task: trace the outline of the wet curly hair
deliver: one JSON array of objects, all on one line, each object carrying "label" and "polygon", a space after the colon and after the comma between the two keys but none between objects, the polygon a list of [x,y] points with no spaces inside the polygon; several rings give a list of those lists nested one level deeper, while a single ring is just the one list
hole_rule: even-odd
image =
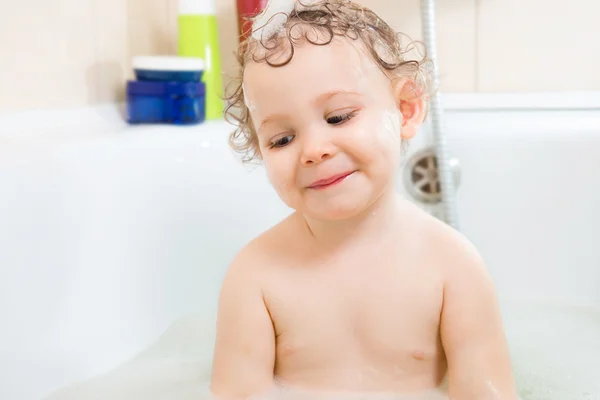
[{"label": "wet curly hair", "polygon": [[305,43],[322,46],[331,43],[335,37],[343,37],[353,41],[360,39],[383,72],[392,77],[406,77],[412,80],[415,95],[426,99],[430,93],[430,62],[423,48],[420,57],[408,57],[422,43],[408,39],[408,44],[404,44],[408,36],[397,32],[370,9],[348,0],[321,0],[305,4],[300,0],[296,0],[301,7],[295,7],[290,14],[280,13],[274,14],[264,26],[253,27],[255,31],[260,30],[277,18],[284,18],[283,25],[280,29],[265,35],[263,30],[260,40],[249,34],[247,39],[239,44],[236,55],[240,68],[237,78],[232,81],[234,88],[226,98],[225,119],[237,127],[229,136],[229,145],[241,156],[242,162],[247,163],[261,158],[257,137],[245,98],[243,83],[243,75],[245,67],[249,62],[264,62],[273,67],[280,67],[289,63],[294,56],[295,46]]}]

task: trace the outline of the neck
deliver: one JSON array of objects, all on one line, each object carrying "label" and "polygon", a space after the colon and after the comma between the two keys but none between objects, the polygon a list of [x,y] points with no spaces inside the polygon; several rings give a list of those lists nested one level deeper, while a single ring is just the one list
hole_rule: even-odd
[{"label": "neck", "polygon": [[382,233],[386,232],[391,225],[395,223],[400,212],[401,199],[395,190],[389,190],[384,193],[372,204],[360,213],[350,218],[339,220],[315,220],[303,215],[307,229],[316,242],[320,244],[324,247],[331,248],[348,243],[352,243],[358,238],[381,237]]}]

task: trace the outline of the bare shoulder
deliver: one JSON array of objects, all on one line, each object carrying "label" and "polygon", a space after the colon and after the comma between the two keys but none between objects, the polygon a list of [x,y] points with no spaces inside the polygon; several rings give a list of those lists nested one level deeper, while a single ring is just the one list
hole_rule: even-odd
[{"label": "bare shoulder", "polygon": [[432,254],[444,277],[444,280],[449,283],[455,281],[476,280],[484,284],[491,284],[491,279],[483,258],[472,242],[461,233],[434,217],[424,212],[425,215],[420,216],[422,230],[421,234],[427,238],[427,247],[435,250]]},{"label": "bare shoulder", "polygon": [[236,310],[243,306],[247,310],[249,304],[255,304],[254,309],[256,313],[262,313],[261,309],[265,307],[263,300],[265,289],[268,284],[274,263],[271,249],[281,248],[277,242],[281,236],[279,232],[281,228],[280,223],[251,240],[237,253],[227,268],[221,285],[219,297],[219,314],[227,313],[231,310]]},{"label": "bare shoulder", "polygon": [[246,244],[236,255],[230,265],[225,278],[240,279],[246,282],[246,284],[256,284],[260,286],[260,283],[265,276],[272,268],[281,252],[291,241],[293,227],[292,216],[290,216],[259,235]]},{"label": "bare shoulder", "polygon": [[[498,310],[498,304],[495,286],[492,277],[482,256],[471,241],[461,233],[434,217],[429,215],[421,217],[422,235],[426,236],[431,259],[443,279],[444,303],[444,309],[449,310],[456,309],[457,313],[465,308],[472,308],[473,304],[477,304],[482,307],[486,307],[489,312],[496,314]],[[457,307],[447,307],[453,304]]]}]

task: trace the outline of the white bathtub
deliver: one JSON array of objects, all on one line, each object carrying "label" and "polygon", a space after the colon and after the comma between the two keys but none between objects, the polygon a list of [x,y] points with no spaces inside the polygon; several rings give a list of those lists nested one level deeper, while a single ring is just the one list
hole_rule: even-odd
[{"label": "white bathtub", "polygon": [[[114,106],[87,109],[0,115],[0,400],[37,400],[66,385],[109,371],[144,351],[145,358],[173,353],[181,360],[189,353],[198,379],[206,379],[210,356],[212,323],[220,281],[228,262],[245,242],[289,213],[269,186],[261,168],[250,171],[239,163],[227,146],[228,125],[214,121],[198,127],[127,127]],[[484,96],[447,96],[447,132],[453,156],[460,160],[462,173],[457,199],[461,229],[484,255],[506,307],[507,330],[522,392],[535,399],[600,399],[600,333],[600,248],[597,230],[600,225],[600,106],[597,95],[575,95],[570,97]],[[429,141],[426,128],[411,147],[409,156]],[[153,351],[148,349],[168,327],[172,328]],[[538,109],[542,100],[547,110]]]}]

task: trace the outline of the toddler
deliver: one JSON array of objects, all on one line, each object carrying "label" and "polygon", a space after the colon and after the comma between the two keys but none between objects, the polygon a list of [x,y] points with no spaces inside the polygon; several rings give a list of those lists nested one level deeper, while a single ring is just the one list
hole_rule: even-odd
[{"label": "toddler", "polygon": [[250,242],[235,258],[227,272],[220,295],[211,389],[217,399],[235,400],[258,396],[324,397],[345,396],[412,398],[449,398],[453,400],[516,400],[516,395],[504,331],[493,284],[478,253],[460,234],[399,196],[395,186],[405,144],[416,134],[426,115],[428,86],[425,59],[410,59],[399,35],[372,11],[351,1],[337,0],[288,2],[271,3],[254,21],[254,32],[240,47],[241,80],[226,112],[238,122],[230,141],[247,161],[260,159],[277,194],[295,212]]}]

